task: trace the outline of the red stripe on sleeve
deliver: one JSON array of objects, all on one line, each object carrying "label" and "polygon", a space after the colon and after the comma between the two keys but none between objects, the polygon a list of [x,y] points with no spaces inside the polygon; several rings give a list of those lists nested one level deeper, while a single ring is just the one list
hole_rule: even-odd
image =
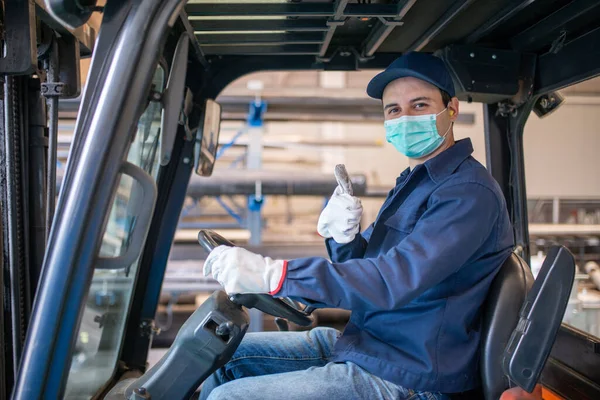
[{"label": "red stripe on sleeve", "polygon": [[269,291],[269,295],[274,295],[278,293],[281,289],[282,287],[287,274],[287,270],[288,262],[289,261],[285,260],[282,262],[284,263],[283,266],[282,275],[278,285],[276,289],[270,292]]}]

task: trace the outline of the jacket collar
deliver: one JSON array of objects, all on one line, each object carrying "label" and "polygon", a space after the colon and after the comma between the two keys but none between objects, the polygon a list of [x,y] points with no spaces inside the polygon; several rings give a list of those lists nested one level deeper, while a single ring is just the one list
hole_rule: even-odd
[{"label": "jacket collar", "polygon": [[[427,170],[430,177],[435,183],[439,182],[453,173],[463,161],[471,155],[473,151],[472,141],[468,138],[467,138],[458,141],[452,146],[433,158],[427,161],[423,164]],[[407,177],[411,172],[410,168],[406,168],[396,180],[396,185],[398,185],[405,181]]]},{"label": "jacket collar", "polygon": [[424,165],[426,167],[430,177],[436,183],[451,175],[465,159],[467,159],[473,152],[473,148],[471,140],[469,138],[457,141],[454,145],[444,151],[435,157],[425,162]]}]

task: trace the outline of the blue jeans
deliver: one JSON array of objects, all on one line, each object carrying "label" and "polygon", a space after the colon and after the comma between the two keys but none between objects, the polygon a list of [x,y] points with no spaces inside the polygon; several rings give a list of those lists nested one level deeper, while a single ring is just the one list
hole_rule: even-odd
[{"label": "blue jeans", "polygon": [[330,400],[341,399],[345,400],[362,399],[434,400],[448,400],[448,396],[438,393],[420,392],[405,388],[379,378],[350,362],[342,363],[327,362],[340,333],[333,328],[316,328],[305,332],[268,332],[247,334],[230,361],[207,379],[202,387],[200,399],[217,400],[223,399],[234,400],[325,399]]}]

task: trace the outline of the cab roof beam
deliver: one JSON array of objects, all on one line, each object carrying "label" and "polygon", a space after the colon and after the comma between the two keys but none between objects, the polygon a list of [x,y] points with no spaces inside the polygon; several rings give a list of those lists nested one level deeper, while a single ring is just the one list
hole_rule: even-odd
[{"label": "cab roof beam", "polygon": [[497,14],[495,16],[488,20],[474,31],[465,39],[465,43],[472,44],[487,36],[497,28],[527,7],[537,0],[516,0],[509,4]]},{"label": "cab roof beam", "polygon": [[325,57],[332,39],[338,26],[345,24],[344,11],[348,4],[349,0],[336,0],[334,5],[332,18],[330,18],[327,22],[328,29],[326,33],[319,51],[319,57]]},{"label": "cab roof beam", "polygon": [[362,47],[361,53],[363,57],[371,57],[377,50],[394,29],[395,27],[403,24],[402,20],[418,0],[405,0],[397,4],[396,14],[394,16],[394,20],[388,20],[380,18],[380,19],[376,25],[369,34]]},{"label": "cab roof beam", "polygon": [[[536,50],[549,44],[558,37],[560,31],[565,30],[565,25],[571,23],[577,19],[587,15],[595,9],[600,12],[600,2],[597,0],[576,0],[566,5],[527,29],[513,37],[510,42],[512,48],[517,50],[528,51]],[[569,28],[565,31],[571,31]]]},{"label": "cab roof beam", "polygon": [[366,18],[377,17],[395,17],[397,13],[397,5],[393,4],[348,4],[347,0],[341,1],[338,0],[336,4],[330,3],[294,3],[272,4],[227,4],[217,3],[187,4],[186,11],[190,17],[230,17],[237,16],[241,17],[245,16],[250,17],[331,17],[335,16],[338,19],[346,17]]},{"label": "cab roof beam", "polygon": [[283,31],[310,32],[327,31],[328,27],[325,19],[309,19],[287,20],[264,20],[191,20],[190,22],[193,28],[196,33],[203,32],[217,32],[221,31],[234,32],[245,32],[250,31],[254,32],[269,31]]},{"label": "cab roof beam", "polygon": [[278,45],[244,46],[210,46],[204,47],[204,53],[207,55],[315,55],[319,54],[320,45],[316,45],[304,44],[296,45]]},{"label": "cab roof beam", "polygon": [[600,43],[600,27],[589,32],[566,44],[557,53],[549,52],[539,57],[537,64],[535,87],[535,94],[538,95],[561,89],[568,86],[581,82],[585,80],[600,76],[600,47],[596,44]]},{"label": "cab roof beam", "polygon": [[424,48],[441,32],[459,15],[469,7],[476,0],[457,0],[452,5],[437,21],[406,50],[407,52],[412,51],[420,51]]},{"label": "cab roof beam", "polygon": [[222,34],[198,35],[198,41],[200,45],[206,48],[213,46],[235,46],[240,45],[249,46],[272,45],[299,44],[322,44],[324,34],[320,32],[295,32],[293,33],[255,34],[248,34],[244,35],[234,34]]}]

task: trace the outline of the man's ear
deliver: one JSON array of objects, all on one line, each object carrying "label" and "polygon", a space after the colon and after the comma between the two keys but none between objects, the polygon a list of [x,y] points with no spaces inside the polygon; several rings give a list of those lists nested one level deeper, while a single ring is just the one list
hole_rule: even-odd
[{"label": "man's ear", "polygon": [[455,97],[453,98],[452,98],[448,104],[448,108],[449,114],[451,121],[455,121],[457,119],[459,111],[459,103],[458,99]]}]

